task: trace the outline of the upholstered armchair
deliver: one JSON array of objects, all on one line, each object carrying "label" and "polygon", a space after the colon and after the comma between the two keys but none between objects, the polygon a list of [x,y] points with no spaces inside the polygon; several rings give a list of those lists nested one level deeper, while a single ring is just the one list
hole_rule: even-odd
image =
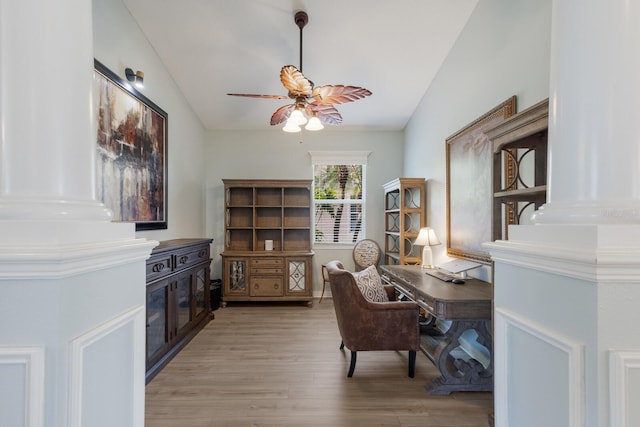
[{"label": "upholstered armchair", "polygon": [[[395,301],[395,292],[392,286],[383,286],[376,270],[373,266],[361,272],[353,273],[347,271],[339,261],[331,261],[326,265],[329,275],[331,291],[339,329],[342,339],[341,349],[345,347],[352,352],[348,377],[352,377],[356,362],[357,351],[377,351],[388,350],[409,352],[408,376],[413,378],[415,373],[416,353],[419,348],[419,315],[418,306],[413,302]],[[381,302],[373,302],[372,298]]]}]

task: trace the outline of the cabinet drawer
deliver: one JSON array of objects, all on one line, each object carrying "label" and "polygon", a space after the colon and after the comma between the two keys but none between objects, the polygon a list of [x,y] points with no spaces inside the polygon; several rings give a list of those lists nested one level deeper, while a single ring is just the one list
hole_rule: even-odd
[{"label": "cabinet drawer", "polygon": [[251,269],[256,268],[268,267],[270,268],[279,267],[283,267],[284,263],[283,258],[255,258],[251,259]]},{"label": "cabinet drawer", "polygon": [[172,257],[170,253],[163,256],[153,257],[148,260],[146,264],[146,281],[148,282],[152,281],[158,277],[162,276],[171,272],[172,265],[171,261]]},{"label": "cabinet drawer", "polygon": [[278,276],[252,276],[250,281],[251,285],[250,288],[250,292],[251,296],[283,296],[283,282],[282,277]]},{"label": "cabinet drawer", "polygon": [[203,247],[203,246],[186,251],[175,254],[175,269],[179,269],[187,267],[196,264],[200,262],[209,260],[209,245]]},{"label": "cabinet drawer", "polygon": [[283,268],[264,267],[256,268],[255,267],[251,269],[251,273],[254,274],[265,274],[282,275],[283,273]]}]

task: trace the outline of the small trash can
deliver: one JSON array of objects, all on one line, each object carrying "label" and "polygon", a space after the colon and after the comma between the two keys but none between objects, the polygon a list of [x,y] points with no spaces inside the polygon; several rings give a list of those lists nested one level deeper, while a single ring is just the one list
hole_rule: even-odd
[{"label": "small trash can", "polygon": [[210,297],[211,311],[216,310],[220,308],[221,296],[221,287],[222,283],[221,279],[214,279],[210,281]]}]

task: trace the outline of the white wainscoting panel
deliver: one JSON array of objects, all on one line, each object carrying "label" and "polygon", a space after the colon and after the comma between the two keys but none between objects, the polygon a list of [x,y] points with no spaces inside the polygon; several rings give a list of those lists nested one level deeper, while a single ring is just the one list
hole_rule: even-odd
[{"label": "white wainscoting panel", "polygon": [[138,306],[72,340],[70,344],[70,374],[69,427],[83,427],[87,426],[102,427],[123,426],[144,427],[145,349],[145,306]]},{"label": "white wainscoting panel", "polygon": [[45,352],[43,347],[0,347],[0,425],[9,426],[42,427],[44,422],[44,416]]},{"label": "white wainscoting panel", "polygon": [[640,408],[637,406],[640,401],[640,352],[624,351],[610,351],[609,359],[610,375],[610,381],[609,388],[610,394],[609,398],[610,406],[609,408],[611,427],[634,427],[640,425]]},{"label": "white wainscoting panel", "polygon": [[[495,357],[494,361],[495,381],[495,389],[496,427],[512,427],[516,425],[523,427],[555,426],[582,427],[584,422],[585,403],[584,398],[584,345],[506,309],[497,308],[495,315]],[[518,420],[509,419],[512,414],[518,414]],[[538,402],[533,409],[530,404],[531,400]],[[545,395],[540,395],[539,390],[545,390]]]}]

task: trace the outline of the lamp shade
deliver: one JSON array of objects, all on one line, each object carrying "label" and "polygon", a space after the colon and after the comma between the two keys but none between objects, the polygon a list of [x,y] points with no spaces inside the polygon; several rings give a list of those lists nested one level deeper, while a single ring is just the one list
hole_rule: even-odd
[{"label": "lamp shade", "polygon": [[299,126],[303,125],[308,122],[306,118],[301,110],[296,108],[291,113],[288,119],[288,121],[292,121]]},{"label": "lamp shade", "polygon": [[415,245],[422,246],[432,246],[441,244],[435,233],[433,229],[429,227],[425,227],[420,229],[419,233],[414,243]]},{"label": "lamp shade", "polygon": [[306,126],[305,125],[305,129],[309,131],[313,131],[322,130],[324,127],[321,122],[319,118],[317,118],[314,114],[314,116],[310,118]]},{"label": "lamp shade", "polygon": [[291,133],[300,132],[301,130],[300,126],[293,121],[288,119],[286,122],[285,126],[283,127],[283,131]]}]

